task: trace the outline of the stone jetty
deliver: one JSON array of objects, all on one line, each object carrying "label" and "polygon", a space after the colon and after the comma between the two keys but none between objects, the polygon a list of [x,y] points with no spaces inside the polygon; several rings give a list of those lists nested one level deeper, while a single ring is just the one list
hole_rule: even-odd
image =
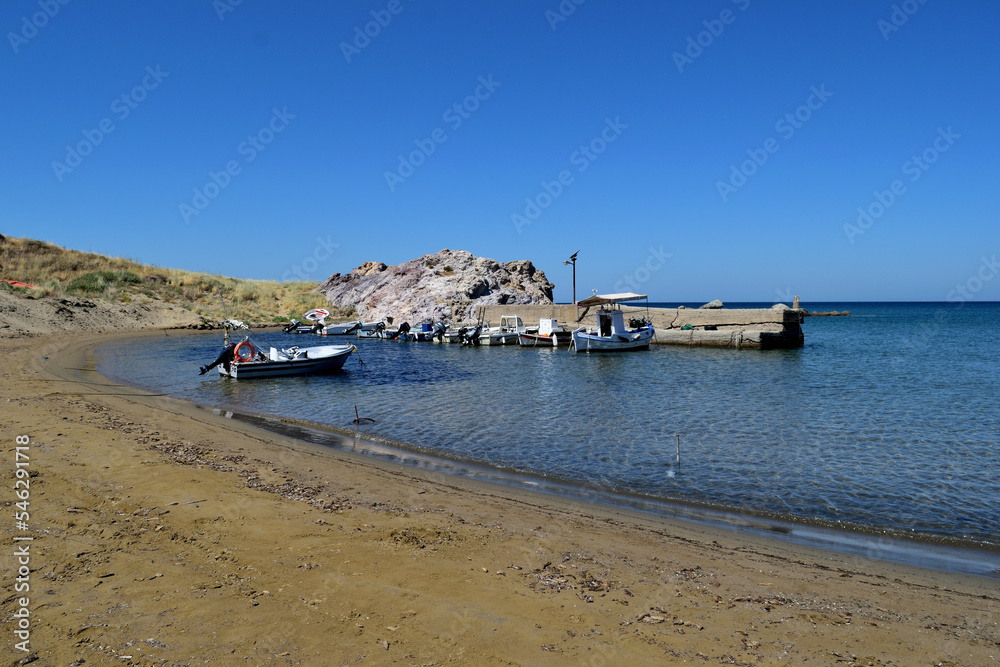
[{"label": "stone jetty", "polygon": [[[780,304],[764,309],[733,309],[716,306],[714,301],[711,308],[648,308],[648,314],[656,331],[653,345],[682,345],[742,349],[780,349],[801,347],[804,343],[802,328],[803,311]],[[596,309],[578,308],[568,304],[513,306],[482,306],[476,309],[476,317],[493,324],[498,324],[502,315],[519,315],[526,325],[537,324],[540,318],[555,318],[569,330],[584,326],[591,327],[596,325]],[[647,308],[627,302],[622,306],[626,322],[631,318],[645,317]]]}]

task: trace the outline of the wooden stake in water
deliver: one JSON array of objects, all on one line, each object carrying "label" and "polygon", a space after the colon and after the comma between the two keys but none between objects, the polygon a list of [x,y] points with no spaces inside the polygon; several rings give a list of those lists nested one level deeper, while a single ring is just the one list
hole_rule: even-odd
[{"label": "wooden stake in water", "polygon": [[675,434],[676,436],[676,469],[679,474],[680,468],[680,438],[679,434]]}]

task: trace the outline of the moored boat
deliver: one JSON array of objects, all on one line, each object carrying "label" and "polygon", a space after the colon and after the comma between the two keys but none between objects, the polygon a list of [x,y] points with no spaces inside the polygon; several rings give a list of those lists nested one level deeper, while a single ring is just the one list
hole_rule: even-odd
[{"label": "moored boat", "polygon": [[309,332],[324,336],[335,335],[349,335],[362,327],[362,322],[357,320],[333,323],[328,324],[325,319],[331,315],[329,309],[317,308],[304,313],[304,319],[313,323],[308,329],[306,325],[299,325],[293,328],[290,324],[285,330],[286,332],[303,333]]},{"label": "moored boat", "polygon": [[502,315],[499,327],[484,327],[479,336],[479,341],[481,345],[518,345],[518,336],[526,330],[520,317],[515,315]]},{"label": "moored boat", "polygon": [[539,323],[537,331],[527,330],[519,334],[519,345],[527,347],[557,347],[570,345],[572,341],[572,332],[564,329],[558,325],[557,319],[552,318],[542,318]]},{"label": "moored boat", "polygon": [[648,296],[631,293],[618,293],[605,295],[596,295],[578,303],[581,307],[600,306],[597,315],[597,331],[588,331],[584,326],[572,332],[572,348],[577,352],[623,351],[628,350],[647,349],[655,334],[654,328],[646,320],[636,329],[626,329],[620,303],[629,301],[646,300]]},{"label": "moored boat", "polygon": [[411,332],[415,341],[429,341],[433,340],[434,332],[432,323],[428,321],[421,324],[420,328]]},{"label": "moored boat", "polygon": [[344,322],[325,325],[317,332],[320,335],[350,335],[361,329],[362,321],[350,321],[348,322]]},{"label": "moored boat", "polygon": [[356,348],[352,345],[329,345],[301,348],[297,346],[279,349],[271,346],[265,354],[262,345],[253,341],[248,333],[237,342],[230,341],[230,331],[250,329],[242,321],[229,319],[222,323],[225,333],[223,351],[216,360],[200,369],[201,375],[218,366],[220,375],[238,379],[324,374],[340,370]]}]

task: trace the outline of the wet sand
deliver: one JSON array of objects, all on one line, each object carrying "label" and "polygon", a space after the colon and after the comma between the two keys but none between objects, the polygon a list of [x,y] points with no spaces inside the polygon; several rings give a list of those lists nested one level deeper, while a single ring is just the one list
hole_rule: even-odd
[{"label": "wet sand", "polygon": [[599,665],[652,664],[987,665],[1000,658],[1000,581],[896,565],[424,471],[302,443],[177,401],[115,386],[96,374],[91,349],[110,335],[0,339],[2,428],[5,511],[14,512],[14,437],[29,436],[31,514],[27,532],[5,520],[2,567],[6,665],[23,659],[11,634],[19,598],[12,592],[18,566],[11,554],[14,536],[31,536],[30,647],[42,664],[190,665],[203,664]]}]

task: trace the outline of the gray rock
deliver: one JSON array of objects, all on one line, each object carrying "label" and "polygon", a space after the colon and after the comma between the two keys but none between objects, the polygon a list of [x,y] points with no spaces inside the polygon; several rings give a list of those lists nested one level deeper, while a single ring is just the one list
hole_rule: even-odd
[{"label": "gray rock", "polygon": [[789,310],[789,306],[783,303],[778,303],[772,306],[772,310],[780,311]]},{"label": "gray rock", "polygon": [[324,294],[331,305],[340,309],[354,308],[357,317],[371,321],[393,317],[398,321],[418,323],[426,319],[460,321],[474,319],[475,308],[482,305],[551,304],[554,285],[548,282],[545,275],[526,260],[503,263],[487,258],[477,257],[466,251],[446,249],[393,266],[378,262],[366,262],[346,275],[333,274],[315,290]]},{"label": "gray rock", "polygon": [[724,303],[719,300],[714,300],[701,306],[700,309],[720,309],[724,307]]}]

